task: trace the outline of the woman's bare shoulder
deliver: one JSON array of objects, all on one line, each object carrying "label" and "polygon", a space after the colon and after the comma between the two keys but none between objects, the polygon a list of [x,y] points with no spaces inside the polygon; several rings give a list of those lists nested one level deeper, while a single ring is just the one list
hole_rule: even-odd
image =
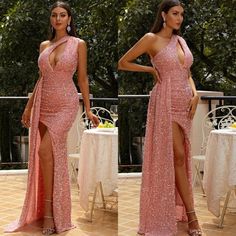
[{"label": "woman's bare shoulder", "polygon": [[146,33],[143,37],[144,39],[150,42],[153,41],[157,40],[158,38],[156,34],[151,32]]},{"label": "woman's bare shoulder", "polygon": [[86,40],[84,40],[80,38],[77,38],[76,36],[75,41],[76,39],[78,43],[77,46],[77,50],[78,54],[85,53],[86,53],[87,49],[87,45],[85,41]]},{"label": "woman's bare shoulder", "polygon": [[79,42],[78,43],[79,46],[84,45],[82,46],[86,46],[86,44],[85,40],[81,39],[82,38],[77,38]]},{"label": "woman's bare shoulder", "polygon": [[40,44],[40,53],[50,45],[50,40],[46,40],[42,42]]},{"label": "woman's bare shoulder", "polygon": [[70,36],[71,40],[72,39],[76,42],[84,42],[84,40],[79,37],[75,36]]}]

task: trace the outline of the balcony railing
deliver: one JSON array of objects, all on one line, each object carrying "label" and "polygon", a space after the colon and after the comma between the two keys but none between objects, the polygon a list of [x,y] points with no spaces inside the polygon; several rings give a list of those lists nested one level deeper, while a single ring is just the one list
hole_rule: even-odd
[{"label": "balcony railing", "polygon": [[148,103],[149,99],[149,95],[118,95],[119,101],[119,151],[120,155],[119,162],[119,172],[137,172],[141,171],[142,163],[142,159],[144,139],[145,134],[146,118]]},{"label": "balcony railing", "polygon": [[0,147],[1,169],[25,168],[26,164],[26,157],[28,154],[28,130],[22,127],[20,120],[21,120],[21,115],[28,98],[26,97],[0,97]]},{"label": "balcony railing", "polygon": [[[119,130],[119,172],[141,171],[143,147],[144,142],[147,108],[149,99],[149,95],[119,95],[118,98],[91,98],[90,101],[92,106],[100,106],[109,109],[112,104],[119,104],[119,118],[118,122]],[[0,97],[0,169],[14,169],[27,168],[28,152],[28,130],[22,127],[20,120],[21,120],[21,115],[28,99],[28,97]],[[220,105],[227,104],[236,104],[236,96],[202,96],[201,100],[207,100],[209,105],[209,109],[211,109],[211,100],[218,100]]]},{"label": "balcony railing", "polygon": [[212,108],[212,101],[219,101],[219,106],[221,106],[225,104],[230,105],[236,105],[236,96],[201,96],[201,100],[205,100],[208,101],[208,110],[210,111]]},{"label": "balcony railing", "polygon": [[[22,169],[27,168],[28,158],[28,129],[22,127],[21,122],[21,116],[28,99],[28,97],[15,97],[0,97],[0,169]],[[118,98],[91,98],[90,100],[92,106],[101,106],[107,108],[109,111],[111,104],[118,104]]]},{"label": "balcony railing", "polygon": [[[142,162],[142,156],[144,140],[146,123],[146,117],[149,95],[119,95],[119,125],[119,143],[120,145],[119,150],[120,152],[119,169],[120,172],[132,172],[141,170]],[[209,110],[213,109],[212,108],[211,100],[216,100],[219,105],[216,106],[229,105],[236,105],[236,96],[201,96],[201,100],[207,100],[209,105]]]}]

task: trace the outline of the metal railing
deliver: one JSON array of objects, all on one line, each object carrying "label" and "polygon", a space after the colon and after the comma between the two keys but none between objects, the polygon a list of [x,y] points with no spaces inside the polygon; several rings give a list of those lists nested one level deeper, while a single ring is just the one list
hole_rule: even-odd
[{"label": "metal railing", "polygon": [[29,97],[0,97],[0,161],[1,159],[0,165],[0,169],[17,169],[26,168],[27,164],[28,156],[28,130],[22,127],[20,120],[21,120],[21,115],[28,98]]},{"label": "metal railing", "polygon": [[[16,97],[12,96],[6,97],[0,97],[0,169],[22,169],[27,168],[28,158],[28,129],[22,127],[21,122],[21,116],[28,99],[28,97],[20,96]],[[118,104],[118,98],[91,98],[90,100],[92,106],[101,106],[109,109],[112,104]]]},{"label": "metal railing", "polygon": [[147,106],[148,108],[149,95],[119,95],[119,147],[119,172],[141,172],[144,139],[145,133],[146,124]]},{"label": "metal railing", "polygon": [[[126,172],[141,171],[142,161],[142,153],[143,149],[144,139],[146,124],[146,117],[148,102],[149,95],[119,95],[119,121],[120,119],[119,134],[120,132],[119,141],[120,146],[119,149],[120,152],[119,169],[120,172]],[[209,112],[212,108],[212,101],[215,100],[219,102],[217,106],[228,105],[236,105],[236,96],[201,96],[201,100],[205,100],[208,101],[209,107]],[[137,107],[137,100],[141,99]],[[123,109],[123,103],[126,99],[126,102]],[[139,118],[135,118],[136,115]]]},{"label": "metal railing", "polygon": [[228,105],[236,105],[236,96],[201,96],[201,100],[205,100],[208,101],[208,109],[209,111],[212,110],[212,101],[219,101],[219,105],[217,106],[222,106],[227,104]]},{"label": "metal railing", "polygon": [[[118,98],[91,98],[90,101],[92,106],[100,106],[109,109],[112,104],[119,104],[119,118],[118,122],[119,130],[119,172],[130,172],[141,171],[143,148],[146,124],[146,117],[149,98],[149,95],[119,95]],[[28,130],[22,127],[20,122],[22,113],[28,97],[0,97],[0,169],[8,169],[25,168],[27,167],[28,153]],[[202,96],[201,100],[207,100],[209,105],[209,109],[211,109],[211,102],[215,100],[219,101],[219,105],[223,105],[225,104],[232,105],[236,104],[236,96]]]}]

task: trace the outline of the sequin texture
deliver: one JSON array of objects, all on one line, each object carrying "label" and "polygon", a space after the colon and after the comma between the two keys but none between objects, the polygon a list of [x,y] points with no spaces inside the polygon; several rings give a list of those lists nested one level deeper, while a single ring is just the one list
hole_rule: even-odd
[{"label": "sequin texture", "polygon": [[[193,59],[192,55],[184,39],[178,35],[173,35],[168,44],[158,53],[151,59],[152,64],[159,72],[161,83],[155,85],[151,93],[149,102],[147,120],[144,150],[144,158],[142,174],[142,180],[140,202],[140,218],[139,233],[148,236],[174,236],[177,232],[177,221],[187,221],[186,212],[181,198],[175,186],[174,162],[173,151],[172,128],[172,122],[177,122],[181,127],[183,131],[185,140],[186,166],[190,191],[192,196],[191,181],[190,144],[189,140],[191,124],[191,120],[187,117],[189,103],[192,96],[192,90],[188,79],[189,73],[189,69],[192,63]],[[184,54],[184,64],[180,63],[177,52],[177,45],[178,41],[182,47]]]},{"label": "sequin texture", "polygon": [[[38,150],[40,143],[40,139],[38,127],[39,121],[46,125],[49,131],[53,147],[54,169],[53,200],[53,212],[56,231],[58,233],[68,230],[74,227],[71,221],[71,207],[70,186],[68,170],[66,142],[68,132],[77,114],[79,106],[79,99],[77,91],[72,79],[74,73],[77,67],[77,51],[79,39],[71,36],[65,36],[47,48],[40,54],[38,62],[42,76],[38,82],[35,91],[35,97],[33,105],[31,122],[30,137],[30,151],[28,171],[28,179],[26,195],[20,219],[12,223],[6,228],[6,232],[11,232],[19,230],[23,226],[43,218],[44,200],[43,180],[39,162]],[[60,59],[54,67],[50,66],[49,59],[50,53],[59,45],[65,42],[65,47]]]}]

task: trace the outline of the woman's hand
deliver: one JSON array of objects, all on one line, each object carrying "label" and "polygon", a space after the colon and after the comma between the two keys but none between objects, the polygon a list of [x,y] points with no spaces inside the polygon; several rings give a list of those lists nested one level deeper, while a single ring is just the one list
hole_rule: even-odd
[{"label": "woman's hand", "polygon": [[154,67],[150,67],[150,69],[149,73],[151,73],[153,75],[154,79],[154,86],[157,82],[160,83],[161,83],[161,80],[159,76],[158,72]]},{"label": "woman's hand", "polygon": [[22,115],[21,122],[22,123],[24,127],[29,128],[30,126],[30,121],[31,113],[31,109],[25,108],[25,109]]},{"label": "woman's hand", "polygon": [[197,108],[199,97],[196,95],[192,97],[190,101],[189,108],[189,112],[188,117],[192,120],[195,114]]},{"label": "woman's hand", "polygon": [[97,116],[95,115],[90,111],[86,113],[88,118],[89,118],[89,119],[93,124],[96,128],[98,126],[100,122]]}]

